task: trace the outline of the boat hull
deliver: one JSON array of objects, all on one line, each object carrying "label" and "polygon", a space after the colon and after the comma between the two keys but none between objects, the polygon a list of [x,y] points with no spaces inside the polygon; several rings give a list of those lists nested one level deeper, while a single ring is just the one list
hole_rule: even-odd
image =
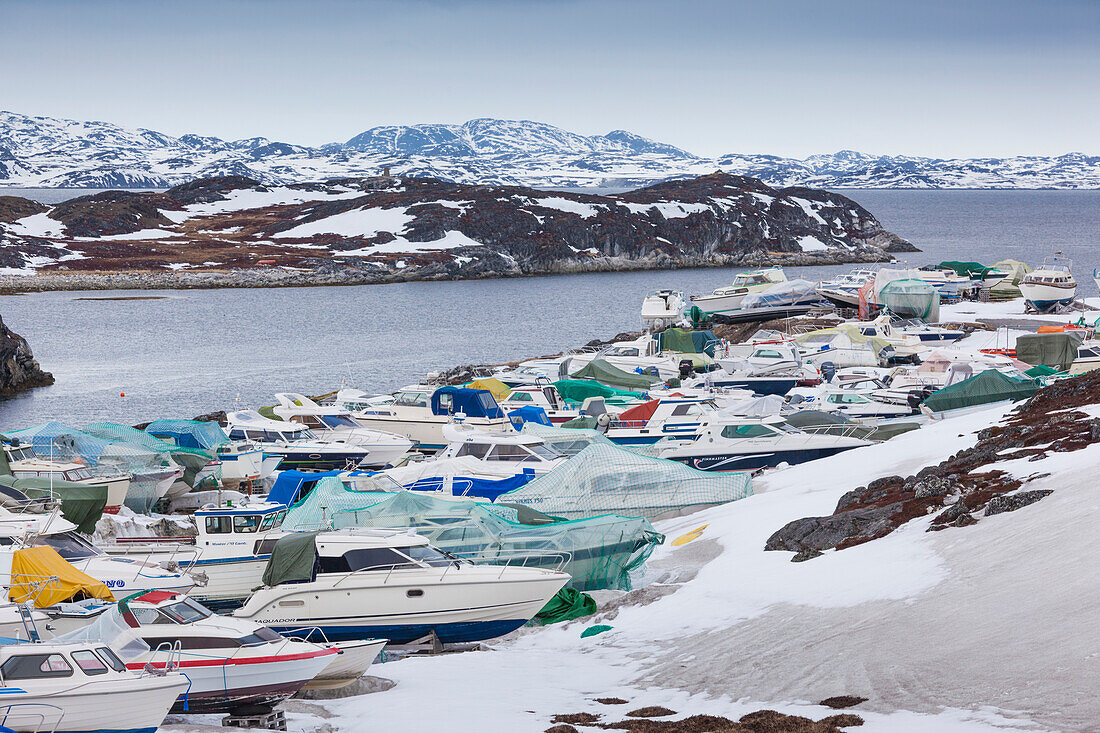
[{"label": "boat hull", "polygon": [[413,569],[375,572],[327,577],[322,581],[265,588],[257,592],[234,616],[246,618],[288,635],[311,629],[323,634],[326,640],[387,639],[396,643],[409,643],[433,633],[442,643],[460,643],[490,639],[513,631],[531,619],[570,578],[562,573],[524,568],[467,565],[460,568],[437,568],[428,573]]},{"label": "boat hull", "polygon": [[788,450],[764,450],[757,452],[723,452],[689,455],[663,455],[662,457],[683,463],[699,470],[712,471],[743,471],[774,467],[782,463],[793,465],[831,456],[860,446],[855,445],[845,446],[811,448]]},{"label": "boat hull", "polygon": [[[83,684],[71,690],[59,690],[46,693],[29,693],[16,683],[0,688],[0,724],[19,733],[52,730],[60,733],[155,733],[175,700],[187,687],[187,680],[179,674],[165,677],[146,677],[121,680],[109,687],[101,683],[89,689]],[[57,719],[62,710],[61,720]]]}]

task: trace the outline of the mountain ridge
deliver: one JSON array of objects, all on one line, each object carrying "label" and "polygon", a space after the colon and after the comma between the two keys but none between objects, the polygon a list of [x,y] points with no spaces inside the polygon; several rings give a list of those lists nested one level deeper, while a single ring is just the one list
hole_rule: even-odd
[{"label": "mountain ridge", "polygon": [[343,141],[311,147],[259,137],[230,140],[190,133],[176,137],[145,128],[128,128],[104,121],[81,121],[0,111],[0,185],[13,187],[74,188],[168,188],[191,180],[230,175],[247,176],[268,185],[373,175],[388,167],[393,174],[432,177],[464,184],[517,185],[539,188],[629,188],[720,171],[759,179],[774,187],[856,188],[1100,189],[1100,157],[1072,151],[1058,156],[1020,156],[961,159],[871,154],[848,150],[797,158],[755,153],[729,153],[709,158],[621,129],[590,137],[538,121],[477,118],[458,124],[385,125],[369,128]]}]

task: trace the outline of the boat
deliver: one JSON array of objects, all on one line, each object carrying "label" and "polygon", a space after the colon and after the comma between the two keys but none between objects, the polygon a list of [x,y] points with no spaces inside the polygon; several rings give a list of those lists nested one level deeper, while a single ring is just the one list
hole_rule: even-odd
[{"label": "boat", "polygon": [[730,286],[717,288],[710,295],[690,296],[691,303],[707,314],[724,314],[740,310],[743,298],[749,294],[766,290],[778,283],[786,282],[787,278],[782,268],[777,266],[766,269],[740,273],[735,276]]},{"label": "boat", "polygon": [[138,557],[113,557],[98,548],[77,531],[77,526],[60,516],[60,509],[55,507],[44,513],[22,512],[16,513],[0,506],[0,577],[11,577],[14,554],[23,547],[47,546],[53,549],[60,557],[85,574],[102,582],[112,591],[123,595],[134,592],[163,589],[186,593],[196,586],[196,578],[178,568],[178,564],[170,562],[159,563]]},{"label": "boat", "polygon": [[369,455],[369,449],[346,444],[321,440],[305,425],[267,418],[253,410],[240,410],[226,413],[230,439],[252,441],[261,445],[265,454],[277,455],[281,458],[277,469],[320,470],[345,469],[360,465]]},{"label": "boat", "polygon": [[641,309],[641,318],[646,327],[652,330],[659,330],[675,324],[683,319],[686,301],[682,292],[673,290],[659,290],[644,298]]},{"label": "boat", "polygon": [[[191,685],[172,707],[172,713],[227,713],[235,715],[266,713],[309,683],[337,660],[341,651],[335,646],[288,638],[264,626],[244,619],[217,615],[194,599],[176,593],[155,591],[114,604],[95,601],[60,605],[48,610],[53,626],[64,633],[89,626],[102,616],[117,615],[116,623],[125,623],[149,648],[126,662],[130,670],[174,668],[185,674]],[[385,644],[385,640],[371,640],[375,656]],[[363,674],[362,655],[356,654],[356,665]],[[346,679],[350,671],[345,669],[333,679]]]},{"label": "boat", "polygon": [[510,432],[514,428],[489,390],[447,386],[438,388],[427,385],[416,385],[398,390],[391,403],[377,404],[352,413],[359,423],[387,432],[403,436],[414,442],[416,451],[434,452],[444,448],[443,426],[452,422],[456,415],[462,414],[466,423],[493,432]]},{"label": "boat", "polygon": [[7,730],[22,732],[81,733],[155,733],[178,698],[190,685],[188,678],[176,671],[132,671],[106,642],[45,640],[35,642],[9,643],[0,646],[0,670],[3,698],[0,702],[0,724]]},{"label": "boat", "polygon": [[840,308],[859,308],[859,290],[868,282],[874,280],[877,271],[868,269],[855,269],[848,273],[820,283],[815,290],[819,295]]},{"label": "boat", "polygon": [[295,393],[277,393],[275,397],[279,403],[271,412],[284,421],[305,425],[322,441],[367,449],[368,455],[361,465],[368,467],[382,467],[393,464],[412,449],[413,443],[406,437],[366,427],[360,424],[348,409],[332,406],[323,406],[303,395]]},{"label": "boat", "polygon": [[1071,272],[1071,262],[1052,258],[1044,262],[1042,266],[1026,274],[1019,284],[1019,288],[1028,305],[1040,312],[1047,312],[1072,303],[1076,295],[1077,284]]},{"label": "boat", "polygon": [[661,458],[677,461],[700,470],[713,471],[741,471],[772,467],[785,463],[792,465],[830,456],[848,450],[871,445],[870,441],[852,437],[802,432],[790,425],[779,415],[762,418],[746,418],[711,425],[693,442],[671,444],[658,453]]},{"label": "boat", "polygon": [[580,412],[578,407],[567,407],[563,398],[555,385],[543,377],[543,383],[532,385],[513,387],[507,397],[499,401],[500,407],[507,413],[527,407],[536,407],[542,409],[551,424],[561,424],[579,416]]},{"label": "boat", "polygon": [[59,480],[97,486],[107,486],[107,504],[102,511],[116,515],[123,505],[130,486],[131,478],[129,474],[114,472],[107,474],[94,471],[82,461],[52,460],[38,458],[30,445],[21,444],[17,438],[2,446],[9,473],[17,479],[30,478]]},{"label": "boat", "polygon": [[827,384],[816,387],[794,389],[791,393],[791,404],[798,407],[838,413],[856,422],[874,421],[912,415],[914,411],[906,402],[879,400],[875,392],[880,389],[888,389],[884,383],[876,379],[864,380],[865,390],[857,389],[858,383],[851,383],[843,387]]},{"label": "boat", "polygon": [[717,414],[719,409],[713,400],[705,398],[693,398],[678,396],[651,400],[627,409],[616,415],[602,415],[597,418],[597,429],[605,434],[608,439],[619,445],[651,445],[663,439],[686,441],[695,439],[702,431],[706,422]]},{"label": "boat", "polygon": [[102,547],[104,551],[115,557],[145,558],[152,562],[176,562],[191,570],[202,573],[206,580],[205,584],[190,591],[189,595],[200,603],[220,611],[238,607],[247,599],[251,590],[259,585],[274,542],[283,534],[281,528],[287,509],[285,504],[268,502],[249,502],[230,506],[205,506],[194,512],[197,534],[191,542],[186,538],[137,538]]},{"label": "boat", "polygon": [[[215,476],[223,486],[232,489],[257,481],[264,476],[264,453],[261,447],[253,441],[231,439],[217,422],[186,420],[156,420],[146,426],[145,432],[174,446],[207,451],[215,457],[205,474]],[[201,484],[204,474],[200,473],[195,485]]]},{"label": "boat", "polygon": [[502,369],[494,372],[492,376],[499,380],[509,387],[514,388],[536,386],[542,385],[550,382],[548,370],[544,367],[520,365],[514,368]]},{"label": "boat", "polygon": [[507,634],[528,622],[569,580],[569,575],[553,570],[511,565],[482,565],[469,563],[444,554],[430,546],[427,539],[410,531],[349,528],[326,532],[289,535],[277,542],[264,577],[265,584],[233,616],[263,624],[283,633],[307,628],[331,641],[384,638],[401,644],[429,637],[443,644],[479,641]]},{"label": "boat", "polygon": [[423,464],[429,466],[436,461],[470,456],[481,461],[492,462],[500,469],[511,469],[512,473],[528,472],[538,475],[547,473],[566,461],[565,457],[546,447],[543,440],[529,433],[514,432],[510,433],[490,433],[468,424],[457,422],[444,426],[443,434],[448,443],[445,448]]}]

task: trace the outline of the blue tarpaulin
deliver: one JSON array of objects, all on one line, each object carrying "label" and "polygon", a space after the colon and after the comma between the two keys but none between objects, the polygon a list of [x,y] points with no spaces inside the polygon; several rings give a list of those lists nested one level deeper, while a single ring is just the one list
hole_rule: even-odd
[{"label": "blue tarpaulin", "polygon": [[516,408],[507,414],[516,429],[522,429],[523,423],[530,422],[549,426],[553,425],[543,408],[533,405]]}]

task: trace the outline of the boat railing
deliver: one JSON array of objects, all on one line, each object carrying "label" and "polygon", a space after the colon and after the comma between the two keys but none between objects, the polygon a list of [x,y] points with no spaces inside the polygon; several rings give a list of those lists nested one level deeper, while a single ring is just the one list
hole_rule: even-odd
[{"label": "boat railing", "polygon": [[536,567],[545,568],[549,562],[554,571],[561,572],[572,560],[572,552],[562,550],[554,551],[512,550],[494,552],[492,557],[486,557],[484,552],[471,552],[467,553],[449,552],[449,554],[476,565],[501,567],[500,577],[510,567]]},{"label": "boat railing", "polygon": [[[152,652],[150,658],[142,669],[139,676],[143,677],[150,675],[163,676],[169,672],[178,670],[180,666],[180,659],[182,655],[182,641],[178,640],[161,642]],[[159,658],[163,653],[164,658],[161,662]]]},{"label": "boat railing", "polygon": [[[0,725],[6,730],[10,730],[15,726],[28,733],[55,733],[60,725],[64,714],[64,709],[55,705],[44,703],[28,703],[13,703],[0,705]],[[31,729],[29,723],[8,721],[15,708],[22,708],[14,714],[17,718],[25,716],[31,720],[38,720]],[[47,715],[56,716],[51,727],[47,727]],[[45,709],[49,712],[27,710],[29,709]]]},{"label": "boat railing", "polygon": [[319,626],[314,626],[310,627],[302,627],[279,633],[283,636],[292,639],[303,641],[311,641],[315,633],[319,636],[324,644],[328,644],[329,642],[323,629]]}]

